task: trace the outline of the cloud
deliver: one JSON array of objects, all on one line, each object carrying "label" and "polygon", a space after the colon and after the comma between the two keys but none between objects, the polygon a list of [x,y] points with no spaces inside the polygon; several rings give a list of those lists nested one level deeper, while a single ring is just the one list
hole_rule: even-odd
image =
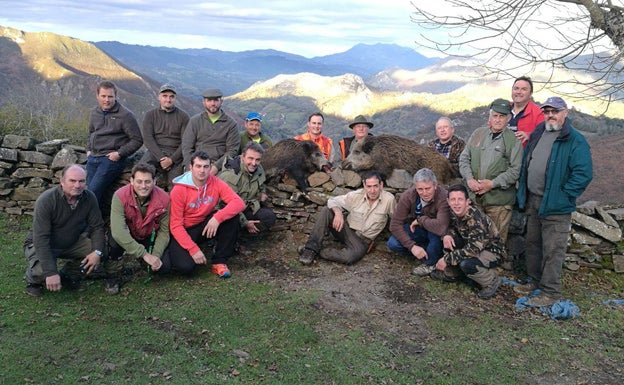
[{"label": "cloud", "polygon": [[25,0],[3,7],[3,14],[0,18],[0,24],[32,32],[46,31],[70,36],[89,41],[117,40],[123,43],[188,48],[211,48],[235,51],[270,48],[308,56],[318,56],[343,51],[359,43],[392,43],[414,47],[413,40],[417,37],[416,26],[410,20],[411,6],[409,0],[388,0],[383,2],[370,0],[318,1],[282,1],[260,2],[256,0],[239,0],[231,2],[198,1],[194,0],[177,3],[172,1],[114,0],[99,3],[68,0],[52,2],[36,0]]}]

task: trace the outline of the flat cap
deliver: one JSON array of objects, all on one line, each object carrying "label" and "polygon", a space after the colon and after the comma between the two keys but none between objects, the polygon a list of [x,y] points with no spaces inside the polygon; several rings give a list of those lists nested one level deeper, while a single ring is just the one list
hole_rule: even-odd
[{"label": "flat cap", "polygon": [[203,90],[202,96],[205,98],[219,98],[223,96],[223,94],[221,90],[219,89],[208,89],[204,91]]},{"label": "flat cap", "polygon": [[511,114],[511,104],[508,100],[500,98],[493,101],[490,106],[490,109],[494,111],[499,113],[508,115]]}]

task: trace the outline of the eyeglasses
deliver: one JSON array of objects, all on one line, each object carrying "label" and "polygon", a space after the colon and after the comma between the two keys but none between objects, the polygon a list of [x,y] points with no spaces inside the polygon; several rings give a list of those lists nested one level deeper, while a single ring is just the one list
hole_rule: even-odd
[{"label": "eyeglasses", "polygon": [[545,109],[541,111],[543,112],[543,114],[547,116],[550,115],[555,115],[562,111],[563,110],[555,109]]}]

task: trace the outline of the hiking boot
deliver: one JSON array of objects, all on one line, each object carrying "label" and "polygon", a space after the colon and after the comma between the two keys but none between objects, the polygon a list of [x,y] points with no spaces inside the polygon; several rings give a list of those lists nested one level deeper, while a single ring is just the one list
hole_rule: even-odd
[{"label": "hiking boot", "polygon": [[532,281],[525,284],[519,285],[513,287],[514,292],[521,294],[525,296],[529,295],[537,289],[538,289],[537,285]]},{"label": "hiking boot", "polygon": [[107,278],[105,281],[104,285],[104,289],[107,294],[112,295],[117,295],[120,291],[120,287],[119,280],[116,278]]},{"label": "hiking boot", "polygon": [[432,272],[436,270],[435,265],[431,265],[421,264],[412,270],[412,274],[415,275],[423,277],[429,276]]},{"label": "hiking boot", "polygon": [[300,256],[299,261],[304,265],[311,265],[314,261],[316,254],[313,250],[309,249],[303,249],[300,254]]},{"label": "hiking boot", "polygon": [[541,307],[544,306],[549,307],[553,305],[555,303],[559,301],[559,299],[553,297],[543,292],[542,292],[537,295],[537,296],[529,298],[526,302],[528,305]]},{"label": "hiking boot", "polygon": [[460,280],[460,276],[450,276],[448,275],[443,271],[435,269],[435,270],[430,273],[430,277],[435,280],[450,283],[456,282]]},{"label": "hiking boot", "polygon": [[43,285],[30,283],[29,285],[28,283],[25,291],[26,293],[27,294],[34,297],[41,297],[43,294],[42,290],[42,286]]},{"label": "hiking boot", "polygon": [[226,264],[213,264],[212,267],[212,273],[217,275],[221,278],[228,278],[231,276],[231,272]]},{"label": "hiking boot", "polygon": [[489,286],[481,289],[477,294],[478,297],[482,299],[489,299],[495,296],[502,283],[502,279],[498,276],[497,278],[494,283],[493,283]]}]

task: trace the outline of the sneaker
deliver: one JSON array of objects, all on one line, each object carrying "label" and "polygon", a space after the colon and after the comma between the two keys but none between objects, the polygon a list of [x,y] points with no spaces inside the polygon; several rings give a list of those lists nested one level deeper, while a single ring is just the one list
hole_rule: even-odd
[{"label": "sneaker", "polygon": [[496,281],[491,285],[487,287],[481,289],[477,294],[478,297],[484,299],[490,299],[496,295],[497,291],[501,285],[503,280],[499,277],[497,277]]},{"label": "sneaker", "polygon": [[226,264],[213,264],[212,267],[212,273],[216,274],[217,275],[221,278],[228,278],[231,276],[231,272]]},{"label": "sneaker", "polygon": [[300,256],[299,261],[304,265],[311,265],[314,261],[316,254],[313,250],[307,249],[303,249],[300,254]]},{"label": "sneaker", "polygon": [[435,269],[430,273],[430,277],[435,280],[446,282],[450,283],[459,281],[461,277],[457,276],[450,276],[448,275],[443,271]]},{"label": "sneaker", "polygon": [[540,307],[544,306],[549,307],[553,305],[555,303],[559,301],[559,299],[553,297],[543,292],[542,292],[537,295],[537,296],[529,298],[526,303],[527,304],[532,306],[536,306]]},{"label": "sneaker", "polygon": [[34,297],[41,297],[43,294],[42,289],[42,285],[38,284],[34,284],[30,283],[29,285],[28,283],[25,291],[26,293],[27,294]]},{"label": "sneaker", "polygon": [[117,278],[107,278],[105,281],[104,285],[104,289],[107,294],[112,295],[116,295],[120,292],[120,288],[119,281]]},{"label": "sneaker", "polygon": [[413,269],[412,274],[415,275],[423,277],[429,276],[432,272],[436,270],[434,265],[430,265],[422,264]]},{"label": "sneaker", "polygon": [[530,282],[525,284],[519,285],[514,286],[513,289],[515,293],[521,294],[525,296],[530,294],[537,289],[538,289],[537,285],[532,281]]}]

